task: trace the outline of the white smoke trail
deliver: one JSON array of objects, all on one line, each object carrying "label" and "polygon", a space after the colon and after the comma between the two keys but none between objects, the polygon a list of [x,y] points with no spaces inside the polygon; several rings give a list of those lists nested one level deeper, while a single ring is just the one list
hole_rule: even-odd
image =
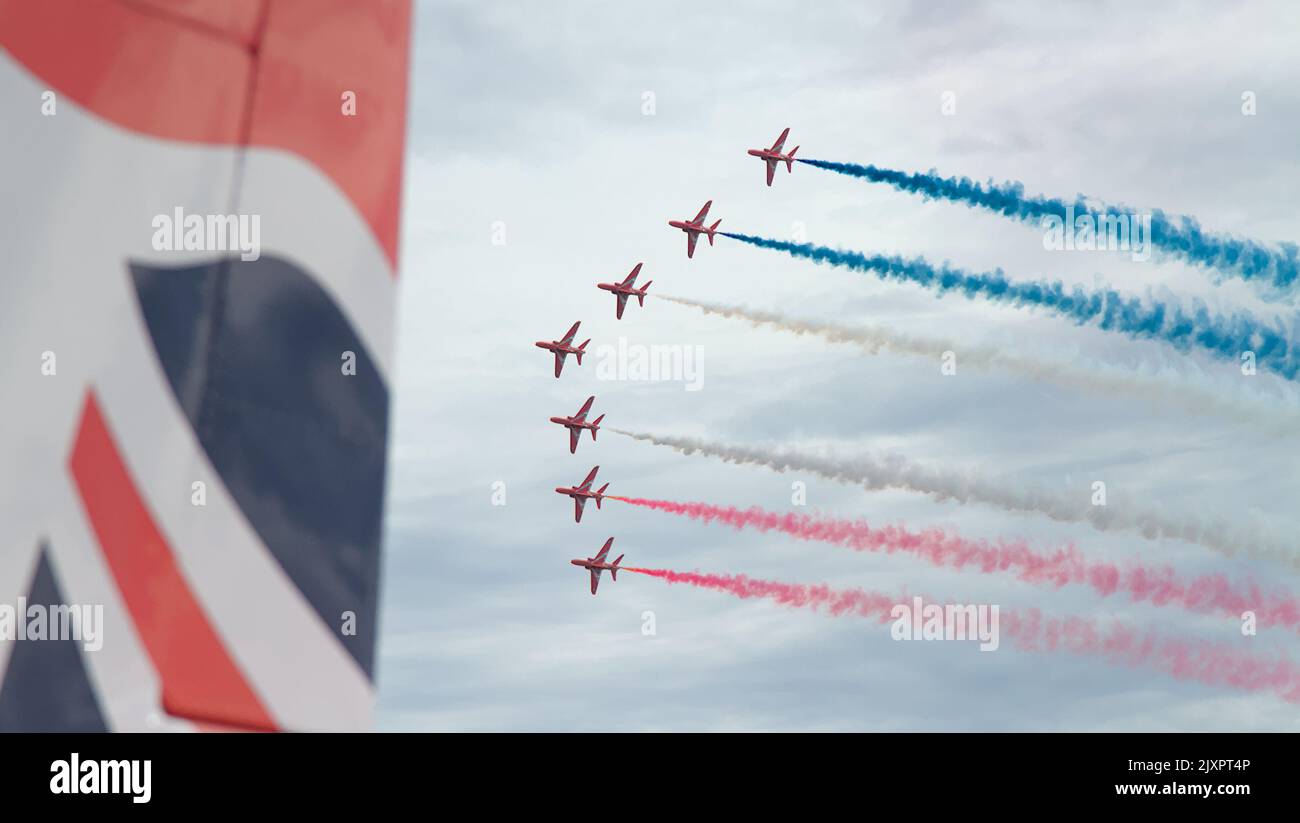
[{"label": "white smoke trail", "polygon": [[1128,509],[1113,504],[1094,506],[1090,498],[1068,499],[1039,490],[1014,486],[972,473],[946,471],[915,464],[898,455],[865,455],[847,459],[777,448],[723,444],[696,438],[664,436],[607,427],[611,431],[637,440],[671,448],[683,454],[701,454],[732,463],[762,466],[779,472],[794,471],[808,472],[827,479],[859,485],[871,490],[898,489],[925,494],[937,501],[953,500],[962,503],[981,503],[1014,512],[1041,514],[1055,521],[1085,523],[1105,532],[1135,532],[1148,539],[1171,538],[1198,544],[1228,557],[1241,553],[1249,557],[1279,561],[1300,568],[1300,556],[1291,542],[1258,525],[1242,530],[1192,512],[1176,512],[1171,505],[1159,512]]},{"label": "white smoke trail", "polygon": [[660,294],[658,299],[698,309],[708,314],[746,321],[756,327],[766,327],[801,335],[814,335],[830,342],[856,345],[873,354],[884,350],[938,359],[945,351],[956,352],[961,365],[986,370],[1001,369],[1036,380],[1048,381],[1069,388],[1115,395],[1127,395],[1155,403],[1164,403],[1195,414],[1210,413],[1256,427],[1257,431],[1275,436],[1300,435],[1300,406],[1255,393],[1234,393],[1194,375],[1129,370],[1103,364],[1073,363],[1048,357],[1027,357],[986,346],[972,345],[935,337],[918,337],[880,326],[851,327],[818,321],[794,318],[778,313]]}]

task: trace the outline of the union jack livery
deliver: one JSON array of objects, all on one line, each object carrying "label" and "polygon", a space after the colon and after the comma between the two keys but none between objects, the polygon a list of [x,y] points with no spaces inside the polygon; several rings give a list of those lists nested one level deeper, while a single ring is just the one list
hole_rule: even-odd
[{"label": "union jack livery", "polygon": [[410,21],[407,0],[232,0],[220,3],[137,0],[0,0],[0,97],[6,108],[0,151],[11,202],[0,225],[6,262],[0,312],[0,383],[7,399],[0,440],[0,604],[85,604],[103,608],[102,647],[67,639],[0,641],[0,730],[355,730],[370,726],[391,378]]}]

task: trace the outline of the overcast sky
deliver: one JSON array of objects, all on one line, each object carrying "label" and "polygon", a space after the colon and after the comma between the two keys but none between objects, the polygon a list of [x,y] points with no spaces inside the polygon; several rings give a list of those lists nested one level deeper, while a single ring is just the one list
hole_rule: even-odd
[{"label": "overcast sky", "polygon": [[[630,564],[818,583],[1129,621],[1167,633],[1300,653],[1283,631],[1242,639],[1237,623],[989,576],[687,521],[613,502],[573,523],[571,502],[553,493],[599,463],[612,493],[822,513],[952,529],[976,537],[1027,537],[1046,549],[1073,540],[1089,557],[1171,562],[1187,573],[1218,571],[1291,584],[1295,570],[1216,555],[1197,545],[1114,533],[904,492],[881,492],[677,453],[605,432],[570,456],[565,432],[546,418],[571,413],[592,393],[611,426],[854,454],[883,451],[1083,500],[1101,479],[1113,505],[1207,513],[1235,526],[1294,530],[1298,438],[1273,439],[1235,421],[968,368],[943,377],[935,359],[861,350],[761,329],[653,299],[655,291],[852,324],[871,324],[1037,355],[1194,372],[1232,392],[1244,385],[1234,366],[1070,324],[1057,318],[878,281],[722,239],[686,260],[683,235],[664,225],[712,200],[721,228],[869,251],[900,252],[1021,277],[1107,283],[1132,295],[1153,288],[1218,308],[1275,312],[1245,285],[1175,263],[1043,249],[1038,229],[800,165],[765,188],[762,164],[744,149],[769,145],[786,125],[801,156],[1024,182],[1029,192],[1095,198],[1197,216],[1205,226],[1269,240],[1300,238],[1296,136],[1300,123],[1300,9],[1291,3],[1072,4],[1046,12],[1036,3],[435,3],[416,6],[379,672],[381,729],[1300,730],[1300,713],[1276,697],[1178,682],[1152,669],[1113,667],[1093,658],[891,640],[888,627],[624,575],[593,598],[570,558],[591,556],[609,535]],[[557,337],[576,319],[593,344],[702,346],[702,386],[598,378],[595,356],[553,378],[550,357],[531,343]],[[612,297],[593,284],[621,278],[639,261],[653,296],[616,322]],[[1253,389],[1293,399],[1293,388],[1259,374]],[[792,482],[807,483],[807,508],[792,507]],[[1242,116],[1244,91],[1255,93],[1257,115]],[[495,482],[504,483],[507,506],[491,505]],[[654,612],[655,635],[642,634],[644,612]],[[955,94],[955,115],[941,111],[944,92]]]}]

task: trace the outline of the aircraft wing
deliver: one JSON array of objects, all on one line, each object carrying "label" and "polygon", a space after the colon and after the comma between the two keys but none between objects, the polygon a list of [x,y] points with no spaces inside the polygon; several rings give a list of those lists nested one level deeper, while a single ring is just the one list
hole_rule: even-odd
[{"label": "aircraft wing", "polygon": [[789,132],[789,127],[786,127],[771,147],[770,151],[775,152],[780,152],[787,137]]},{"label": "aircraft wing", "polygon": [[599,583],[601,570],[599,569],[594,568],[589,569],[590,575],[590,590],[592,595],[596,594]]},{"label": "aircraft wing", "polygon": [[639,262],[620,285],[629,286],[634,284],[643,264]]},{"label": "aircraft wing", "polygon": [[570,448],[571,454],[576,452],[576,447],[579,441],[581,429],[574,427],[570,427],[568,428],[570,439]]},{"label": "aircraft wing", "polygon": [[766,180],[769,187],[772,185],[777,164],[777,161],[770,159],[766,159]]},{"label": "aircraft wing", "polygon": [[690,222],[698,225],[702,225],[711,206],[711,200],[706,202],[695,218]]},{"label": "aircraft wing", "polygon": [[616,308],[616,319],[620,319],[622,318],[628,297],[627,293],[616,293],[616,299],[617,303]]},{"label": "aircraft wing", "polygon": [[560,377],[565,361],[567,354],[568,353],[556,351],[554,354],[554,375],[556,378]]},{"label": "aircraft wing", "polygon": [[590,396],[576,414],[574,420],[583,421],[590,410],[594,402],[594,396]]},{"label": "aircraft wing", "polygon": [[580,490],[589,490],[591,485],[595,478],[599,468],[599,466],[595,466],[578,487]]},{"label": "aircraft wing", "polygon": [[[0,349],[35,354],[0,359],[5,404],[0,449],[0,602],[91,604],[103,609],[98,650],[73,640],[0,644],[0,731],[352,730],[369,728],[375,696],[374,671],[407,92],[410,9],[407,0],[320,4],[306,0],[224,3],[140,0],[0,0],[0,98],[7,113],[0,135],[0,175],[11,198],[0,224],[6,260],[0,304]],[[199,253],[170,251],[148,227],[185,217],[240,214],[261,227],[258,256],[237,242]],[[355,354],[355,376],[319,382],[312,375],[338,373],[340,350]],[[350,92],[362,116],[346,116]]]},{"label": "aircraft wing", "polygon": [[610,537],[606,542],[600,551],[594,559],[597,562],[604,562],[606,559],[611,548],[614,538]]},{"label": "aircraft wing", "polygon": [[695,249],[698,236],[695,232],[687,232],[688,258],[693,258],[693,254]]},{"label": "aircraft wing", "polygon": [[584,510],[586,499],[586,497],[576,496],[574,497],[575,507],[575,522],[580,522]]},{"label": "aircraft wing", "polygon": [[563,337],[560,342],[565,345],[571,344],[575,337],[580,325],[581,321],[573,323],[573,325]]}]

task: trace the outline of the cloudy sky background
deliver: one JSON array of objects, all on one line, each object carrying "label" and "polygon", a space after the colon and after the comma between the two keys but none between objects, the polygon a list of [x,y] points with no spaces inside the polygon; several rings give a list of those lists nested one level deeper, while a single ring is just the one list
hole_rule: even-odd
[{"label": "cloudy sky background", "polygon": [[[1087,284],[1100,280],[1131,294],[1165,289],[1185,300],[1290,317],[1295,306],[1268,305],[1238,280],[1217,284],[1202,270],[1099,253],[1044,251],[1038,229],[800,165],[765,188],[761,162],[744,154],[790,126],[801,156],[1025,182],[1028,192],[1092,197],[1195,215],[1208,227],[1270,240],[1300,237],[1296,211],[1300,9],[1291,4],[1081,4],[1045,12],[1032,3],[653,3],[417,3],[381,639],[380,729],[1300,730],[1300,713],[1274,696],[1180,683],[1149,668],[1128,669],[1065,654],[981,653],[972,643],[893,642],[886,627],[624,575],[591,598],[584,573],[566,561],[591,555],[610,534],[630,564],[929,594],[946,600],[1124,619],[1142,627],[1300,654],[1284,631],[1242,639],[1236,623],[1069,590],[1053,591],[994,577],[692,522],[612,502],[573,524],[571,502],[552,493],[598,464],[613,493],[791,510],[791,482],[807,482],[809,511],[952,529],[970,537],[1024,536],[1047,548],[1074,540],[1089,557],[1175,562],[1182,571],[1253,575],[1295,588],[1293,569],[1219,557],[1195,545],[1116,534],[902,492],[881,492],[679,454],[605,432],[570,456],[565,432],[546,418],[573,412],[590,393],[611,426],[857,454],[881,450],[1087,501],[1093,480],[1105,480],[1111,505],[1211,513],[1234,525],[1294,530],[1298,438],[1277,439],[1232,421],[970,369],[942,377],[937,360],[863,351],[769,331],[653,299],[614,320],[612,297],[593,284],[621,278],[639,261],[656,291],[1039,354],[1201,372],[1229,392],[1244,389],[1235,366],[1034,314],[818,266],[721,238],[689,260],[668,218],[690,218],[709,197],[723,228],[786,239],[801,222],[809,241]],[[594,348],[618,342],[703,346],[703,385],[598,380],[595,356],[554,380],[549,356],[531,343],[559,336],[576,319]],[[1260,374],[1247,387],[1295,405],[1293,388]],[[1255,92],[1258,116],[1241,115],[1241,94]],[[507,506],[491,506],[495,481],[506,484]],[[956,93],[956,116],[941,114],[943,92]],[[657,635],[641,634],[643,612],[654,611]],[[654,116],[642,114],[644,92],[655,94]],[[506,244],[492,244],[496,222],[505,224]]]}]

